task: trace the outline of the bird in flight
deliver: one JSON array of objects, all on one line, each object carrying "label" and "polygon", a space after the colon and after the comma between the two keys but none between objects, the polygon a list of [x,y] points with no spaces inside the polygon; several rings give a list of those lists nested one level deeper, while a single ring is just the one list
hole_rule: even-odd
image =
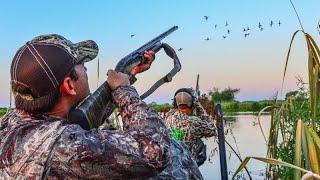
[{"label": "bird in flight", "polygon": [[245,30],[247,29],[243,28],[243,32],[247,31]]},{"label": "bird in flight", "polygon": [[227,20],[225,26],[228,26],[228,23]]},{"label": "bird in flight", "polygon": [[278,25],[280,26],[281,25],[281,21],[279,19]]},{"label": "bird in flight", "polygon": [[263,28],[261,26],[260,31],[263,31]]},{"label": "bird in flight", "polygon": [[136,34],[131,34],[130,36],[132,39],[135,35]]},{"label": "bird in flight", "polygon": [[251,34],[249,33],[245,33],[244,36],[245,38]]},{"label": "bird in flight", "polygon": [[178,51],[182,51],[182,48],[179,48]]},{"label": "bird in flight", "polygon": [[273,25],[273,21],[271,19],[270,26],[271,28]]},{"label": "bird in flight", "polygon": [[204,16],[204,19],[207,21],[209,17],[210,16]]},{"label": "bird in flight", "polygon": [[249,31],[250,29],[248,26],[247,27],[246,31]]},{"label": "bird in flight", "polygon": [[227,33],[230,34],[230,30],[228,28]]},{"label": "bird in flight", "polygon": [[258,26],[261,30],[262,26],[262,23],[261,25],[260,21]]},{"label": "bird in flight", "polygon": [[253,126],[255,126],[259,124],[258,122],[253,122]]},{"label": "bird in flight", "polygon": [[209,41],[211,39],[208,37],[204,40]]},{"label": "bird in flight", "polygon": [[215,26],[215,30],[217,28],[217,24],[215,24],[214,28]]},{"label": "bird in flight", "polygon": [[225,38],[226,40],[226,36],[222,36],[224,40]]}]

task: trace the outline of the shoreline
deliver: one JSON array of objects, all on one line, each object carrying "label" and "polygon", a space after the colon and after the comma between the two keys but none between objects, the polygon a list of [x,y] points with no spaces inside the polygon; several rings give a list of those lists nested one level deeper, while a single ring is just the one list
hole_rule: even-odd
[{"label": "shoreline", "polygon": [[[251,111],[248,111],[244,112],[223,112],[225,118],[226,117],[230,117],[240,115],[257,115],[260,113],[258,112]],[[269,115],[272,113],[270,112],[262,112],[261,115]]]}]

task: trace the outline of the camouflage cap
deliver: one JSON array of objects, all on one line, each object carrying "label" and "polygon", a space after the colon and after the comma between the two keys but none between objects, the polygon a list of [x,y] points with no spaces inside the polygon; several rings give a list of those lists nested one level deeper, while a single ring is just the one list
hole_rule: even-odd
[{"label": "camouflage cap", "polygon": [[50,43],[62,46],[62,47],[70,53],[75,59],[77,63],[87,62],[93,59],[97,56],[98,52],[98,46],[94,41],[90,40],[82,41],[78,43],[73,43],[69,40],[60,35],[56,34],[50,34],[48,35],[44,35],[38,36],[34,38],[29,42],[34,43],[46,43],[50,44]]},{"label": "camouflage cap", "polygon": [[187,105],[188,107],[192,107],[193,99],[191,95],[188,93],[183,91],[178,93],[177,93],[175,97],[175,99],[177,106],[183,105]]},{"label": "camouflage cap", "polygon": [[21,47],[16,53],[11,64],[11,83],[22,85],[30,90],[33,97],[41,97],[47,95],[59,87],[64,78],[72,69],[75,65],[89,61],[95,58],[98,53],[98,45],[92,40],[83,41],[75,44],[60,35],[55,34],[43,35],[36,37]]}]

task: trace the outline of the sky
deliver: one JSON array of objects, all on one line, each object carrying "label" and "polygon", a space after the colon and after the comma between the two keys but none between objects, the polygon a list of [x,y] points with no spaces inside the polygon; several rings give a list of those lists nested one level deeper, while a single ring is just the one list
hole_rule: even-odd
[{"label": "sky", "polygon": [[[24,1],[12,0],[2,2],[0,8],[0,84],[0,107],[8,106],[9,102],[10,67],[12,59],[17,49],[29,40],[38,35],[56,33],[64,36],[74,42],[90,39],[96,41],[99,46],[99,55],[95,60],[87,64],[90,88],[93,92],[106,78],[107,69],[113,69],[119,60],[145,43],[176,24],[180,28],[162,41],[177,49],[182,48],[182,51],[177,51],[182,65],[181,71],[173,78],[172,82],[164,85],[147,98],[146,102],[170,103],[175,90],[182,87],[195,87],[197,73],[200,74],[200,89],[202,93],[206,93],[215,87],[223,89],[229,86],[233,88],[240,88],[240,93],[236,95],[238,101],[270,99],[275,93],[280,91],[285,60],[291,37],[295,30],[301,29],[289,0],[201,0],[186,0],[182,1],[174,0],[111,0],[107,1],[97,0],[64,0],[46,1],[34,0]],[[307,82],[307,55],[306,44],[301,33],[294,42],[283,93],[296,89],[296,76],[300,76]],[[320,37],[316,27],[320,17],[319,9],[320,1],[316,0],[295,0],[294,3],[298,11],[305,31],[312,35],[317,42]],[[156,55],[156,59],[150,70],[138,76],[138,80],[134,85],[141,94],[173,67],[172,61],[161,52]],[[244,38],[243,28],[249,26],[250,32],[249,37]],[[99,82],[97,78],[97,61],[99,57],[100,63]],[[268,25],[272,19],[276,23],[280,20],[281,26],[275,24],[272,28]],[[261,33],[258,27],[260,21],[264,29]],[[135,34],[134,38],[130,38],[131,34]],[[204,15],[209,17],[206,22]],[[230,28],[230,35],[226,30]],[[211,40],[205,41],[208,36]],[[228,26],[224,26],[227,20]],[[226,39],[221,38],[226,35]]]}]

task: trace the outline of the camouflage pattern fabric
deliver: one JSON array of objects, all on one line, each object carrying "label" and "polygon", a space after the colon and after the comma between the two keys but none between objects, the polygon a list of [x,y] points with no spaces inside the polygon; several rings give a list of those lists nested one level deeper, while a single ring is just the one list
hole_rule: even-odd
[{"label": "camouflage pattern fabric", "polygon": [[69,40],[60,35],[56,34],[46,34],[48,35],[44,35],[38,36],[36,37],[31,40],[32,43],[40,43],[38,42],[44,43],[55,44],[59,46],[63,46],[65,50],[75,58],[77,62],[81,61],[82,62],[87,62],[93,59],[97,56],[99,49],[97,43],[92,40],[88,40],[76,43],[73,43]]},{"label": "camouflage pattern fabric", "polygon": [[190,152],[187,148],[185,144],[171,139],[171,143],[172,163],[167,168],[158,175],[149,179],[174,179],[183,180],[190,179],[199,180],[203,179],[203,178],[200,172],[197,164],[194,158]]},{"label": "camouflage pattern fabric", "polygon": [[0,130],[0,176],[4,179],[100,179],[159,179],[163,178],[170,179],[203,179],[190,153],[178,143],[171,140],[160,116],[143,102],[134,88],[130,86],[121,86],[113,92],[114,103],[120,108],[121,114],[124,126],[124,131],[115,131],[99,130],[93,129],[89,131],[83,130],[79,125],[73,124],[68,124],[67,120],[59,117],[40,115],[23,115],[16,110],[6,115],[1,119]]},{"label": "camouflage pattern fabric", "polygon": [[[196,101],[194,104],[194,114],[193,116],[189,116],[186,114],[181,112],[177,109],[172,109],[166,114],[165,123],[166,127],[170,129],[181,129],[184,131],[185,135],[183,140],[181,141],[186,144],[188,148],[191,152],[193,156],[197,159],[196,142],[198,138],[206,137],[210,137],[216,135],[216,130],[214,122],[210,116],[206,113],[200,102]],[[197,118],[194,116],[196,114]]]}]

